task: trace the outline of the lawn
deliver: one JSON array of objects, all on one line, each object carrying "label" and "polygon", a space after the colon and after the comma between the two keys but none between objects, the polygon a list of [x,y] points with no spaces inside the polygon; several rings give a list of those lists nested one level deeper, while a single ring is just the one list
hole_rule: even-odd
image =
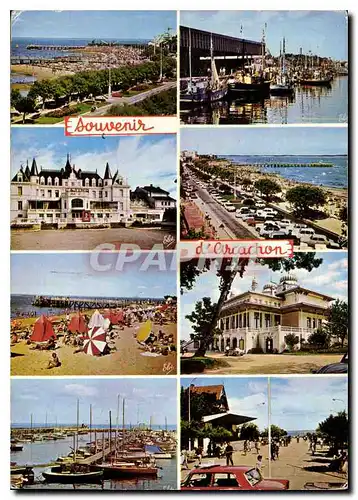
[{"label": "lawn", "polygon": [[[39,124],[53,124],[58,123],[64,121],[65,116],[61,117],[53,117],[45,115],[33,121],[35,122],[32,123]],[[71,116],[76,116],[87,112],[90,111],[94,104],[90,103],[80,103],[75,105],[79,108],[78,114],[77,112],[76,115],[68,115]],[[96,104],[97,108],[101,107],[107,104],[108,103],[102,102],[97,102]]]}]

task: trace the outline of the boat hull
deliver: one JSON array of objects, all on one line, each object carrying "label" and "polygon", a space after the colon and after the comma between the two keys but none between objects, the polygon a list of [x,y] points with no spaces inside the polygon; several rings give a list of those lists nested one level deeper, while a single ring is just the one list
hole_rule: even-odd
[{"label": "boat hull", "polygon": [[331,86],[331,79],[317,80],[313,80],[300,80],[300,85],[309,86]]},{"label": "boat hull", "polygon": [[270,94],[273,95],[291,95],[295,92],[294,91],[293,87],[282,85],[273,85],[271,86],[270,87]]},{"label": "boat hull", "polygon": [[193,94],[184,94],[180,95],[180,101],[181,105],[188,105],[199,104],[210,103],[222,100],[226,97],[227,91],[226,89],[220,89],[220,90],[200,92]]},{"label": "boat hull", "polygon": [[115,478],[122,478],[127,477],[127,478],[155,476],[156,478],[158,469],[155,467],[126,467],[120,466],[116,467],[115,465],[101,465],[97,466],[103,471],[104,478],[108,479]]},{"label": "boat hull", "polygon": [[253,93],[258,94],[269,94],[270,90],[270,82],[246,84],[238,82],[228,84],[229,90],[229,95],[236,96],[242,94],[249,94]]},{"label": "boat hull", "polygon": [[100,470],[96,471],[92,471],[87,473],[64,473],[53,471],[43,471],[42,474],[46,482],[51,483],[73,484],[82,483],[101,483],[103,479],[103,472]]}]

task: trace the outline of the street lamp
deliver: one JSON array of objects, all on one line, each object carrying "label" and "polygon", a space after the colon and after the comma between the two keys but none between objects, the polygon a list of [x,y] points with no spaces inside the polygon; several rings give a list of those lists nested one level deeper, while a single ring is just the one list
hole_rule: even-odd
[{"label": "street lamp", "polygon": [[195,381],[197,377],[196,377],[190,381],[188,391],[188,412],[189,430],[189,451],[191,451],[191,434],[190,430],[191,416],[191,383]]}]

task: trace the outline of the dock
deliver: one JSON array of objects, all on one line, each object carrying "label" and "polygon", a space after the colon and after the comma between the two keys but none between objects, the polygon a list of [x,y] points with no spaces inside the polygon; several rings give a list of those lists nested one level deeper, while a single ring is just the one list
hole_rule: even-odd
[{"label": "dock", "polygon": [[128,306],[134,303],[138,305],[146,305],[151,304],[155,305],[162,302],[162,299],[157,299],[121,298],[116,299],[106,298],[76,298],[60,296],[55,297],[49,296],[36,296],[32,303],[33,306],[38,307],[54,308],[73,309],[108,309]]},{"label": "dock", "polygon": [[80,46],[76,45],[66,45],[68,46],[60,45],[48,45],[29,44],[26,48],[27,50],[31,50],[58,51],[83,50],[88,46],[84,45]]}]

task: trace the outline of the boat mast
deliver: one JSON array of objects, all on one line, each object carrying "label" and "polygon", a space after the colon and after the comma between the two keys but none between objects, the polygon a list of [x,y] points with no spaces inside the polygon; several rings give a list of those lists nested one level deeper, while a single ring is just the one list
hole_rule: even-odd
[{"label": "boat mast", "polygon": [[286,71],[285,62],[285,37],[283,38],[283,42],[282,59],[282,72],[284,75]]},{"label": "boat mast", "polygon": [[30,426],[31,440],[33,440],[33,415],[31,412],[30,417]]},{"label": "boat mast", "polygon": [[262,71],[264,74],[265,64],[265,31],[267,26],[266,22],[265,24],[262,33],[262,44],[261,42],[262,48]]},{"label": "boat mast", "polygon": [[77,399],[77,410],[76,427],[76,435],[75,444],[74,459],[76,462],[76,455],[78,448],[78,441],[79,423],[79,399]]},{"label": "boat mast", "polygon": [[214,61],[213,48],[213,42],[212,33],[210,33],[210,50],[211,68],[211,79],[212,87],[213,89],[214,81],[214,74],[213,67],[215,63]]},{"label": "boat mast", "polygon": [[119,421],[120,401],[120,396],[118,393],[117,398],[117,406],[116,423],[115,442],[115,455],[117,455],[117,449],[118,445],[117,441],[118,441]]},{"label": "boat mast", "polygon": [[92,439],[92,404],[90,404],[90,408],[89,421],[90,439],[90,445],[91,447]]},{"label": "boat mast", "polygon": [[125,398],[123,398],[122,407],[122,448],[123,450],[124,442],[125,424]]},{"label": "boat mast", "polygon": [[191,39],[191,30],[189,27],[189,77],[190,87],[191,89],[192,83],[192,56]]},{"label": "boat mast", "polygon": [[111,452],[112,448],[111,443],[112,430],[111,417],[111,410],[109,410],[109,455],[111,458]]}]

